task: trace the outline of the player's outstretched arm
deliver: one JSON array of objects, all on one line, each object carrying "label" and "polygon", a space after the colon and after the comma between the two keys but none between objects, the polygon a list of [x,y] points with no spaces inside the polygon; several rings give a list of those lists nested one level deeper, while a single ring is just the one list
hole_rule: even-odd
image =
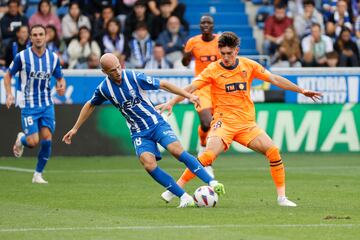
[{"label": "player's outstretched arm", "polygon": [[11,74],[7,71],[4,76],[4,83],[6,94],[6,105],[8,109],[9,109],[14,102],[14,97],[11,91],[11,78],[12,78]]},{"label": "player's outstretched arm", "polygon": [[273,74],[271,74],[270,77],[270,82],[275,85],[283,89],[292,91],[300,93],[306,96],[307,97],[309,97],[314,101],[320,100],[322,96],[322,93],[310,90],[303,89],[298,86],[287,79],[279,75]]},{"label": "player's outstretched arm", "polygon": [[89,102],[87,102],[83,107],[81,110],[77,120],[75,124],[71,130],[66,134],[64,136],[62,140],[64,142],[67,144],[71,144],[72,137],[76,134],[78,130],[81,126],[89,117],[91,115],[95,108],[95,105],[93,105]]}]

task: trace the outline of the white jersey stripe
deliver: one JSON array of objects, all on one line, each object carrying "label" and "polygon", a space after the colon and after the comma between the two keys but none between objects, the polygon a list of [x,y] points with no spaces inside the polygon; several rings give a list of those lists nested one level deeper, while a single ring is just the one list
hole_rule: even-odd
[{"label": "white jersey stripe", "polygon": [[[40,107],[42,107],[41,94],[41,82],[44,81],[43,79],[39,79],[38,82],[38,102]],[[40,58],[38,58],[39,64],[38,62],[39,66],[39,71],[42,72],[42,59]]]},{"label": "white jersey stripe", "polygon": [[[119,108],[124,115],[128,115],[121,109],[121,105],[116,98],[115,94],[112,87],[110,80],[107,77],[106,80],[107,86],[109,90],[109,92],[113,100],[119,107]],[[139,127],[135,121],[133,121],[134,124],[137,132],[140,132],[140,128]],[[126,99],[125,96],[124,96],[122,91],[119,92],[122,94],[122,95],[124,99]]]},{"label": "white jersey stripe", "polygon": [[[148,96],[147,95],[144,90],[140,87],[137,81],[136,75],[134,71],[132,71],[133,76],[134,80],[138,87],[139,91],[140,94],[143,99],[148,105],[153,107],[153,106],[149,100]],[[145,112],[146,114],[147,115],[151,117],[154,123],[155,124],[159,123],[157,117],[153,114],[151,113],[145,108],[140,104],[139,106],[141,110]]]},{"label": "white jersey stripe", "polygon": [[[51,73],[50,64],[50,59],[49,52],[50,51],[46,50],[46,68],[47,68],[46,70],[49,75]],[[45,100],[46,106],[49,106],[50,104],[48,97],[48,93],[47,86],[50,82],[51,77],[48,82],[46,82],[44,90]]]},{"label": "white jersey stripe", "polygon": [[[129,90],[129,92],[134,91],[130,83],[129,82],[128,78],[126,74],[126,72],[124,72],[123,77],[124,75],[124,80]],[[144,125],[145,125],[146,129],[149,129],[149,127],[145,120],[134,112],[132,109],[127,109],[129,110],[137,117],[141,120]],[[119,89],[123,96],[122,90],[120,87]],[[141,110],[140,104],[141,106],[141,103],[137,105],[140,107]]]},{"label": "white jersey stripe", "polygon": [[[34,77],[29,76],[29,85],[30,87],[28,96],[30,103],[30,108],[33,108],[34,106]],[[30,66],[30,72],[33,72],[34,74],[35,70],[34,57],[32,52],[31,49],[27,52],[29,52]]]},{"label": "white jersey stripe", "polygon": [[25,55],[25,51],[21,51],[20,53],[20,57],[22,66],[22,69],[20,70],[21,88],[21,95],[19,99],[18,97],[19,103],[19,107],[21,108],[25,107],[25,90],[27,79],[26,74],[26,70]]}]

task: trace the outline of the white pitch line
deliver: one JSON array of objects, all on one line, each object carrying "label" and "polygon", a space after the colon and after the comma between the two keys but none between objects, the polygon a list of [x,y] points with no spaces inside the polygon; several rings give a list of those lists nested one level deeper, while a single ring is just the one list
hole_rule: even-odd
[{"label": "white pitch line", "polygon": [[21,172],[34,172],[34,170],[32,169],[28,169],[15,167],[5,166],[0,166],[0,170],[12,171]]},{"label": "white pitch line", "polygon": [[[110,173],[114,172],[114,173],[118,172],[123,173],[140,172],[144,172],[144,169],[140,168],[135,169],[91,169],[69,170],[45,170],[46,173]],[[292,172],[293,171],[311,170],[314,171],[318,170],[335,169],[352,169],[352,170],[360,168],[360,166],[319,166],[317,167],[288,167],[287,170]],[[252,170],[263,171],[269,169],[265,165],[264,167],[244,168],[239,167],[227,168],[215,168],[219,171],[247,171]],[[28,169],[15,167],[5,166],[0,166],[0,170],[20,172],[34,172],[34,169]],[[183,169],[181,168],[163,168],[167,171],[180,171]]]},{"label": "white pitch line", "polygon": [[176,225],[154,226],[125,226],[103,227],[72,227],[34,228],[20,228],[0,229],[0,232],[27,232],[36,231],[40,232],[59,231],[75,231],[112,230],[146,230],[169,229],[196,229],[219,228],[280,228],[331,228],[329,227],[346,228],[359,227],[360,224],[282,224],[275,224],[271,225],[263,224],[226,224],[222,225]]}]

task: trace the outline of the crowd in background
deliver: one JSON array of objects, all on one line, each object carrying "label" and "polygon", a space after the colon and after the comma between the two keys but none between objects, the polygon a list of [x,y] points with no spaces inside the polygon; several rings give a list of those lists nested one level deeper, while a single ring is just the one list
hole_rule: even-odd
[{"label": "crowd in background", "polygon": [[272,56],[272,66],[283,67],[335,67],[339,66],[344,67],[356,67],[360,66],[359,52],[360,46],[360,16],[359,14],[360,0],[325,0],[321,1],[307,0],[274,0],[274,13],[266,18],[264,29],[264,53]]},{"label": "crowd in background", "polygon": [[[188,39],[189,26],[184,17],[186,6],[176,0],[85,0],[81,1],[61,0],[40,0],[34,13],[29,14],[30,7],[27,0],[0,0],[0,67],[8,67],[16,53],[30,46],[29,37],[29,28],[35,24],[43,24],[47,30],[47,40],[48,48],[58,54],[63,68],[76,69],[89,69],[99,68],[99,58],[101,54],[110,52],[115,54],[122,64],[129,68],[163,69],[170,68],[183,68],[181,62],[183,47]],[[264,0],[264,4],[271,3],[274,7],[274,13],[265,19],[263,53],[271,56],[271,65],[279,67],[359,66],[360,30],[359,0],[325,0],[321,1],[307,0]]]},{"label": "crowd in background", "polygon": [[47,37],[47,47],[58,54],[62,67],[72,69],[94,69],[99,68],[99,59],[101,54],[110,52],[116,55],[122,64],[129,68],[142,68],[157,69],[181,67],[182,50],[188,38],[189,25],[184,19],[185,5],[173,0],[90,0],[77,1],[61,0],[54,1],[46,0],[40,0],[34,13],[27,17],[30,6],[27,1],[14,0],[0,1],[1,48],[0,55],[0,66],[8,67],[16,53],[30,46],[29,35],[29,29],[36,24],[46,25]]}]

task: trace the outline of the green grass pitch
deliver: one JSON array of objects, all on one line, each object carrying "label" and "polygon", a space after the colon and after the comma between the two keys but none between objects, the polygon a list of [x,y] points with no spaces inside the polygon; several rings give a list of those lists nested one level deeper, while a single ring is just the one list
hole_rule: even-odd
[{"label": "green grass pitch", "polygon": [[[49,182],[48,186],[31,184],[32,170],[35,164],[35,158],[0,158],[0,240],[37,239],[170,239],[205,239],[280,240],[319,240],[360,239],[360,154],[283,154],[287,172],[287,196],[298,204],[298,208],[283,208],[276,205],[276,196],[266,160],[258,154],[239,154],[232,156],[220,156],[214,166],[217,178],[225,184],[227,194],[220,198],[218,205],[213,209],[197,208],[177,209],[178,200],[166,205],[159,197],[163,189],[146,174],[135,157],[55,157],[50,160],[44,175]],[[183,169],[183,165],[168,156],[158,164],[177,179]],[[196,179],[185,188],[190,194],[203,183]]]}]

